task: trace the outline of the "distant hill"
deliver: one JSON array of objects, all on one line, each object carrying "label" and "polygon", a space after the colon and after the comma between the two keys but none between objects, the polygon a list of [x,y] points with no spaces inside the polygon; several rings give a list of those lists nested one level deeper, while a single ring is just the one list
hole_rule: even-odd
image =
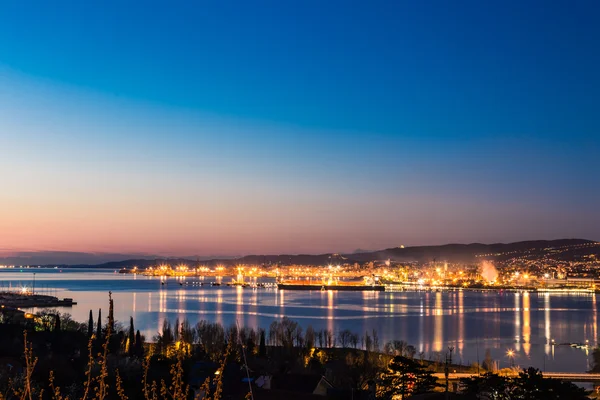
[{"label": "distant hill", "polygon": [[[500,260],[513,257],[518,254],[540,255],[548,252],[544,249],[557,248],[572,248],[565,253],[578,253],[580,249],[576,246],[594,243],[593,241],[580,239],[562,239],[557,240],[526,241],[510,243],[483,244],[479,243],[467,244],[451,244],[439,246],[423,246],[400,248],[393,248],[372,252],[352,254],[352,258],[360,262],[375,260],[388,260],[403,262],[424,262],[436,260],[452,262],[462,262],[466,263],[475,262],[482,259],[493,259]],[[597,247],[595,251],[600,251]]]},{"label": "distant hill", "polygon": [[[188,263],[192,260],[211,260],[218,257],[214,256],[162,257],[158,255],[136,254],[104,253],[70,252],[68,251],[20,251],[12,253],[4,254],[0,253],[0,265],[23,265],[36,266],[83,267],[106,265],[108,269],[123,263],[127,265],[133,264],[141,266],[153,265],[160,261],[166,262],[171,264],[180,262],[184,262]],[[217,258],[227,259],[236,258],[227,256],[220,256]]]},{"label": "distant hill", "polygon": [[[496,260],[503,260],[517,256],[540,257],[551,254],[556,258],[570,260],[586,254],[600,254],[600,245],[590,246],[597,242],[581,239],[562,239],[554,240],[525,241],[512,243],[483,244],[479,243],[465,244],[451,244],[436,246],[419,246],[400,248],[391,248],[377,251],[346,254],[327,254],[311,255],[307,254],[289,255],[250,255],[238,258],[218,258],[200,261],[203,265],[270,264],[289,264],[320,265],[390,260],[400,262],[427,262],[436,260],[441,261],[468,263],[475,263],[485,259]],[[199,261],[195,258],[170,258],[134,259],[122,260],[94,265],[79,264],[75,265],[59,265],[65,267],[92,267],[118,269],[136,266],[143,268],[163,263],[174,265],[182,263],[194,265]]]},{"label": "distant hill", "polygon": [[213,266],[218,265],[230,266],[240,264],[278,264],[276,263],[286,264],[325,265],[332,262],[337,262],[338,258],[333,258],[333,261],[330,254],[324,254],[322,255],[250,255],[238,258],[218,258],[206,260],[200,260],[192,258],[167,258],[145,259],[132,259],[120,261],[110,262],[94,265],[85,264],[71,265],[57,265],[60,267],[83,268],[93,267],[115,269],[128,268],[136,266],[140,268],[144,268],[164,263],[169,265],[186,264],[190,266],[198,264]]}]

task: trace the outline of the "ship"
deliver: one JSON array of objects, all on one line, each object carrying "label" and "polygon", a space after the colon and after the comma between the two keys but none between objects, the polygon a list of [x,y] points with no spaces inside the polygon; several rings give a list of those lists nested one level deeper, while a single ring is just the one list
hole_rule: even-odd
[{"label": "ship", "polygon": [[371,285],[346,283],[332,284],[304,283],[289,283],[283,282],[277,284],[277,288],[281,290],[303,290],[326,291],[330,290],[339,291],[385,291],[385,286],[378,284]]}]

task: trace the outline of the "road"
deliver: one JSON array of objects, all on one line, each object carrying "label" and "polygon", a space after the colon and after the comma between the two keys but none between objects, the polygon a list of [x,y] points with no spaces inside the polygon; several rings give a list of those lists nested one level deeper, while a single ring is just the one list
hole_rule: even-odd
[{"label": "road", "polygon": [[[543,376],[546,378],[550,378],[573,382],[600,382],[600,373],[580,373],[558,372],[542,372]],[[454,381],[464,378],[468,378],[473,376],[477,376],[477,374],[465,373],[449,373],[449,380]],[[437,373],[433,375],[440,380],[444,380],[446,376],[442,373]]]}]

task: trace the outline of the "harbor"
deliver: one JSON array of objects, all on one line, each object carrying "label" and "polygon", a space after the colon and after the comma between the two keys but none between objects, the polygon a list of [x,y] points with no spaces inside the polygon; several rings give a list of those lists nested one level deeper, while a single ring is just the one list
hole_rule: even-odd
[{"label": "harbor", "polygon": [[60,299],[54,296],[42,295],[27,293],[2,292],[0,295],[0,306],[3,308],[35,308],[70,307],[77,304],[72,298],[66,298]]}]

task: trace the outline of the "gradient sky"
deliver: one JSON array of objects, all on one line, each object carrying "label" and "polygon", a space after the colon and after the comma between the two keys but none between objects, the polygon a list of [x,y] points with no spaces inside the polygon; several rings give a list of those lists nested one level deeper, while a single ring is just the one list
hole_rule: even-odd
[{"label": "gradient sky", "polygon": [[188,255],[348,251],[406,245],[457,242],[489,242],[576,237],[600,240],[600,50],[600,4],[596,1],[556,2],[420,1],[192,1],[186,2],[78,1],[1,2],[0,7],[0,252],[47,250]]}]

